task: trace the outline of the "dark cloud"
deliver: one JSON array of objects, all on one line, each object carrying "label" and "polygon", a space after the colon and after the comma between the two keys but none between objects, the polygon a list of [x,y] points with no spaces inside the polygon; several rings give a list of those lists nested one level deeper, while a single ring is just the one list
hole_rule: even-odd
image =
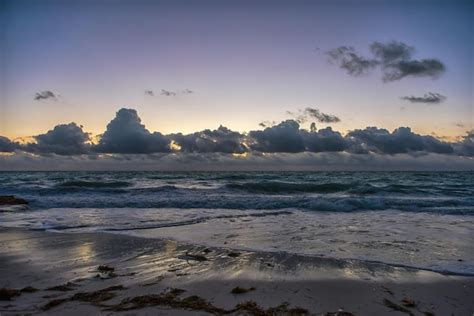
[{"label": "dark cloud", "polygon": [[87,143],[90,138],[89,133],[87,133],[82,130],[82,126],[79,126],[75,123],[71,123],[67,124],[56,125],[53,129],[48,131],[47,133],[34,136],[36,143],[30,143],[25,146],[26,150],[35,153],[54,153],[60,155],[73,155],[84,154],[90,151],[90,145]]},{"label": "dark cloud", "polygon": [[0,152],[12,152],[19,148],[19,144],[15,143],[17,142],[12,142],[11,140],[6,137],[0,136]]},{"label": "dark cloud", "polygon": [[169,144],[169,140],[160,133],[156,132],[150,133],[141,122],[141,120],[135,110],[122,108],[116,113],[116,117],[107,125],[107,128],[100,140],[98,145],[94,148],[97,152],[112,153],[134,153],[139,154],[161,152],[170,152]]},{"label": "dark cloud", "polygon": [[74,156],[87,155],[93,157],[100,153],[116,154],[121,160],[134,159],[134,155],[145,154],[152,154],[164,156],[169,153],[184,154],[194,154],[195,159],[208,159],[199,154],[239,154],[244,153],[255,156],[276,153],[286,153],[291,154],[307,152],[319,153],[344,152],[349,155],[397,155],[401,154],[417,156],[431,154],[474,157],[474,131],[468,132],[460,141],[454,142],[442,141],[440,137],[416,134],[408,127],[400,127],[391,132],[385,129],[370,127],[351,131],[345,136],[329,127],[318,130],[314,121],[309,130],[301,129],[298,120],[287,120],[273,126],[251,131],[247,134],[234,131],[222,126],[214,130],[209,129],[189,134],[177,134],[163,135],[157,132],[152,133],[145,128],[135,110],[122,108],[118,111],[115,118],[108,124],[97,145],[90,144],[90,134],[83,131],[82,127],[74,123],[58,125],[46,133],[34,137],[36,143],[21,145],[0,136],[0,152],[27,152],[43,155],[53,155]]},{"label": "dark cloud", "polygon": [[392,41],[387,43],[374,42],[369,46],[372,57],[365,57],[355,51],[354,47],[346,46],[342,46],[331,50],[327,53],[329,61],[336,64],[350,75],[355,76],[362,76],[378,66],[382,71],[382,78],[384,82],[395,81],[408,76],[438,78],[446,69],[445,65],[439,60],[434,58],[417,60],[412,58],[415,48],[402,42]]},{"label": "dark cloud", "polygon": [[301,132],[304,142],[306,151],[315,152],[338,152],[346,150],[348,146],[346,141],[342,135],[338,132],[334,131],[329,127],[317,131],[315,125],[313,125],[310,132],[303,130]]},{"label": "dark cloud", "polygon": [[182,152],[193,152],[206,153],[210,152],[233,153],[243,153],[248,149],[242,144],[244,136],[221,125],[217,130],[211,130],[207,129],[202,131],[186,135],[178,134],[169,135],[168,137],[177,144]]},{"label": "dark cloud", "polygon": [[443,63],[436,59],[423,59],[421,60],[404,60],[384,66],[384,71],[383,80],[384,82],[400,80],[401,79],[408,76],[425,77],[437,78],[445,71],[445,67]]},{"label": "dark cloud", "polygon": [[382,43],[375,41],[370,45],[370,49],[375,58],[383,65],[388,65],[394,62],[405,60],[409,60],[414,52],[414,47],[405,44],[401,42],[393,41],[386,43]]},{"label": "dark cloud", "polygon": [[49,99],[57,100],[58,99],[58,95],[55,94],[51,91],[47,90],[45,91],[39,92],[35,94],[34,99],[34,100],[39,101]]},{"label": "dark cloud", "polygon": [[272,127],[268,127],[263,130],[253,131],[249,131],[249,136],[253,141],[250,146],[252,150],[263,152],[301,152],[305,150],[304,142],[299,127],[300,127],[298,122],[294,120],[287,120]]},{"label": "dark cloud", "polygon": [[469,130],[466,134],[462,139],[463,140],[459,142],[454,144],[454,149],[457,155],[463,156],[474,157],[474,130]]},{"label": "dark cloud", "polygon": [[447,98],[444,96],[438,93],[428,92],[430,93],[425,94],[421,97],[411,96],[404,96],[400,98],[407,101],[408,101],[412,103],[425,103],[436,104],[444,102]]},{"label": "dark cloud", "polygon": [[346,141],[339,132],[334,132],[330,127],[317,131],[315,125],[313,125],[311,131],[300,129],[299,123],[294,120],[287,120],[275,126],[266,128],[262,131],[252,131],[248,134],[252,142],[250,146],[252,150],[263,152],[281,152],[292,153],[308,151],[313,152],[327,152],[342,151],[347,148]]},{"label": "dark cloud", "polygon": [[361,76],[366,74],[376,67],[379,63],[377,60],[366,58],[357,53],[353,47],[347,46],[342,46],[331,50],[327,53],[330,61],[336,64],[348,74],[352,76]]},{"label": "dark cloud", "polygon": [[443,154],[449,154],[453,153],[453,149],[451,145],[441,141],[431,136],[424,136],[413,133],[410,128],[404,127],[399,127],[391,133],[385,129],[381,129],[374,127],[369,127],[363,130],[356,130],[349,132],[346,137],[350,143],[350,151],[356,153],[362,153],[373,152],[383,154],[393,154],[417,152],[427,152]]},{"label": "dark cloud", "polygon": [[144,91],[145,95],[152,96],[154,96],[154,92],[151,90],[146,90]]}]

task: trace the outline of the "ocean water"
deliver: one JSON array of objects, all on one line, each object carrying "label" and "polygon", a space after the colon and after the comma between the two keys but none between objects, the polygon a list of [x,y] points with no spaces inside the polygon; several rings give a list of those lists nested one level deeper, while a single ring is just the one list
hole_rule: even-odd
[{"label": "ocean water", "polygon": [[474,172],[169,172],[2,172],[0,176],[0,195],[14,195],[30,201],[29,208],[0,207],[0,227],[25,227],[29,229],[59,231],[71,233],[101,231],[151,238],[171,238],[186,242],[241,249],[296,253],[311,256],[377,261],[395,265],[408,266],[456,274],[474,274]]}]

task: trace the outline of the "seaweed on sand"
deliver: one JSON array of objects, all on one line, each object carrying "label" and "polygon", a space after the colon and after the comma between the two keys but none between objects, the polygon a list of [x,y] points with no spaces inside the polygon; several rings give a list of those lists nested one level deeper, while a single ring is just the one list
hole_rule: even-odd
[{"label": "seaweed on sand", "polygon": [[0,301],[8,301],[12,299],[13,297],[20,296],[21,294],[21,292],[19,290],[6,288],[1,288],[0,291]]},{"label": "seaweed on sand", "polygon": [[384,305],[389,308],[394,309],[392,310],[403,312],[409,315],[414,315],[413,312],[412,312],[406,308],[387,299],[384,299],[383,302]]},{"label": "seaweed on sand", "polygon": [[234,310],[228,311],[229,313],[236,312],[245,312],[251,315],[256,316],[266,316],[283,315],[296,316],[309,315],[309,311],[303,308],[299,307],[289,308],[289,303],[284,303],[278,306],[265,309],[259,306],[256,302],[252,301],[248,301],[243,303],[238,304]]},{"label": "seaweed on sand", "polygon": [[45,311],[69,301],[79,301],[92,303],[97,304],[108,300],[116,296],[115,291],[123,290],[126,288],[120,284],[116,286],[111,286],[97,291],[91,292],[79,292],[68,298],[55,299],[50,301],[41,308],[44,312]]},{"label": "seaweed on sand", "polygon": [[152,294],[123,299],[119,304],[106,306],[104,310],[117,312],[126,311],[148,307],[159,306],[168,307],[176,309],[181,309],[207,312],[211,314],[219,315],[237,313],[245,313],[249,315],[260,316],[286,315],[293,316],[307,315],[310,313],[307,310],[299,307],[289,308],[289,304],[285,303],[275,307],[271,307],[267,309],[261,307],[254,302],[250,301],[238,304],[234,309],[228,310],[218,307],[205,299],[195,295],[190,296],[180,299],[179,296],[185,291],[180,289],[171,289],[160,294]]},{"label": "seaweed on sand", "polygon": [[70,291],[74,290],[74,287],[77,286],[77,285],[71,282],[68,282],[68,283],[56,286],[55,286],[45,289],[47,291]]},{"label": "seaweed on sand", "polygon": [[155,294],[145,295],[124,299],[118,304],[106,307],[106,310],[113,311],[124,311],[137,309],[154,306],[165,306],[173,308],[208,312],[214,314],[225,314],[226,311],[213,305],[204,299],[194,295],[179,300],[178,296],[185,292],[183,290],[174,288],[160,294]]},{"label": "seaweed on sand", "polygon": [[243,294],[253,291],[257,289],[255,287],[245,288],[237,286],[238,287],[233,288],[231,292],[233,294]]}]

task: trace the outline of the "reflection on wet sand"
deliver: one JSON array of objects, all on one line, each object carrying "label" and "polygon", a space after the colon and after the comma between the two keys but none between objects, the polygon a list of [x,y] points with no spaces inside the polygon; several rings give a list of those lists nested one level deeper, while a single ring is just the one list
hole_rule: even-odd
[{"label": "reflection on wet sand", "polygon": [[[422,311],[471,312],[474,306],[468,299],[473,293],[474,279],[469,277],[448,276],[433,272],[361,261],[296,255],[281,252],[275,253],[244,251],[180,243],[175,241],[138,238],[122,235],[100,234],[69,234],[11,229],[1,229],[0,234],[0,287],[18,289],[30,286],[41,290],[34,293],[24,293],[10,301],[0,304],[0,311],[41,313],[44,306],[48,306],[48,314],[81,313],[95,313],[108,308],[122,308],[132,306],[142,312],[142,307],[129,304],[127,300],[139,296],[162,308],[194,309],[196,305],[189,305],[185,296],[177,296],[170,300],[164,300],[170,288],[178,288],[198,296],[219,310],[231,311],[242,302],[250,300],[266,308],[281,305],[284,301],[312,312],[328,312],[343,309],[358,314],[383,314],[389,311],[383,303],[384,298],[397,305],[407,296],[417,300],[416,306]],[[256,289],[240,294],[231,293],[235,287]],[[449,299],[454,295],[458,298],[457,303]],[[103,290],[109,288],[116,289],[119,285],[120,291]],[[101,298],[100,304],[91,300]],[[57,290],[44,291],[50,287]],[[83,297],[89,304],[84,305]]]}]

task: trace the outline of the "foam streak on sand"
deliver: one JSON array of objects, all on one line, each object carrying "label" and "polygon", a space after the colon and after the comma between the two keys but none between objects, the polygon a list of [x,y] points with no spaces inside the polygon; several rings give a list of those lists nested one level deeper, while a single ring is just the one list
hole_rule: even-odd
[{"label": "foam streak on sand", "polygon": [[[207,313],[214,314],[287,315],[322,314],[344,310],[349,315],[390,315],[394,309],[415,315],[434,313],[438,315],[470,315],[474,310],[471,298],[474,290],[474,279],[466,276],[449,276],[427,271],[359,261],[308,257],[297,255],[244,251],[184,244],[172,241],[140,238],[120,235],[90,233],[68,234],[2,228],[0,232],[0,274],[2,294],[15,293],[12,297],[0,296],[10,301],[0,301],[1,314],[34,313],[52,315],[73,315],[96,314],[100,312],[133,310],[136,314],[198,314]],[[38,291],[13,291],[27,287]]]}]

